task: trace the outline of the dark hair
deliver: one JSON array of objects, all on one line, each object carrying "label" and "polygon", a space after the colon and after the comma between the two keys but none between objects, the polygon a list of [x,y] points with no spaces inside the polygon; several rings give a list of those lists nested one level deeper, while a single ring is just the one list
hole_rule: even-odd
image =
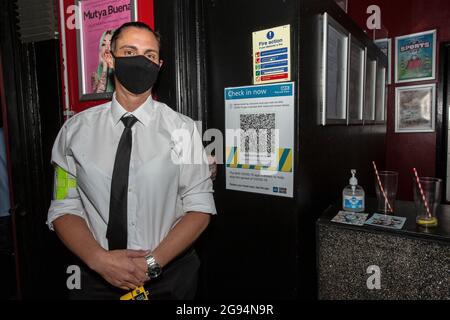
[{"label": "dark hair", "polygon": [[135,22],[129,22],[125,23],[122,25],[117,29],[115,31],[111,39],[111,49],[114,53],[115,50],[116,42],[119,37],[124,30],[130,27],[133,27],[146,30],[152,33],[153,33],[157,40],[160,49],[161,47],[161,38],[158,32],[156,32],[149,26],[145,23],[137,21]]}]

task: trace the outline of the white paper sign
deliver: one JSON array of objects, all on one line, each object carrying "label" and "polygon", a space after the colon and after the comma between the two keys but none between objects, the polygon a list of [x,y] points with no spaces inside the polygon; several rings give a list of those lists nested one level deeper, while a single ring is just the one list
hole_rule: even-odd
[{"label": "white paper sign", "polygon": [[293,197],[294,155],[294,82],[276,84],[230,88],[225,89],[226,125],[226,189],[274,195],[285,197]]}]

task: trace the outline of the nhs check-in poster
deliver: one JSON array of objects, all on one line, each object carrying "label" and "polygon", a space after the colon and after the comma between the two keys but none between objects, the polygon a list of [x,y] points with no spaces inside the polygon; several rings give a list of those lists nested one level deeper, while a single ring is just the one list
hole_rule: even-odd
[{"label": "nhs check-in poster", "polygon": [[283,197],[293,197],[294,153],[294,82],[263,85],[229,88],[225,88],[225,93],[226,163],[226,189],[273,195]]}]

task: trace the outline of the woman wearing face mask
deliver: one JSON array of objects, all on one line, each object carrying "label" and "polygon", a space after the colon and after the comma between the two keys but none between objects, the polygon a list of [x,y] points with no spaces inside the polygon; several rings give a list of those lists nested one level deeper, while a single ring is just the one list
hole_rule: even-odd
[{"label": "woman wearing face mask", "polygon": [[99,47],[99,63],[96,71],[92,75],[91,79],[92,83],[92,93],[98,93],[113,92],[114,90],[112,71],[108,66],[106,59],[107,59],[107,54],[109,54],[111,49],[111,40],[114,30],[106,30],[102,35],[100,40]]},{"label": "woman wearing face mask", "polygon": [[216,214],[208,161],[194,121],[152,98],[152,89],[163,61],[159,58],[160,40],[150,27],[140,22],[132,22],[124,25],[115,31],[111,41],[111,54],[106,54],[108,67],[115,70],[115,91],[111,102],[79,113],[65,123],[55,142],[52,154],[52,161],[55,167],[55,191],[48,215],[48,226],[55,230],[62,241],[80,259],[82,290],[71,290],[71,299],[118,299],[129,291],[144,285],[150,294],[150,299],[192,299],[195,295],[200,260],[191,246],[206,228],[212,215]]}]

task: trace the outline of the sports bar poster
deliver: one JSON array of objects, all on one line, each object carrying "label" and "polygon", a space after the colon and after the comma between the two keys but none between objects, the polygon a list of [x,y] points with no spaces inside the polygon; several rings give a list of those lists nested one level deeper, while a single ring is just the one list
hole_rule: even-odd
[{"label": "sports bar poster", "polygon": [[77,36],[80,100],[88,100],[109,99],[114,89],[112,70],[108,66],[106,62],[106,55],[111,51],[111,39],[115,29],[124,23],[136,20],[134,12],[135,1],[125,0],[77,0],[79,26]]},{"label": "sports bar poster", "polygon": [[396,83],[428,80],[435,80],[436,62],[436,30],[429,31],[397,37],[396,38]]},{"label": "sports bar poster", "polygon": [[226,189],[272,195],[282,197],[293,197],[294,161],[294,82],[231,88],[226,88],[225,92],[226,162]]}]

